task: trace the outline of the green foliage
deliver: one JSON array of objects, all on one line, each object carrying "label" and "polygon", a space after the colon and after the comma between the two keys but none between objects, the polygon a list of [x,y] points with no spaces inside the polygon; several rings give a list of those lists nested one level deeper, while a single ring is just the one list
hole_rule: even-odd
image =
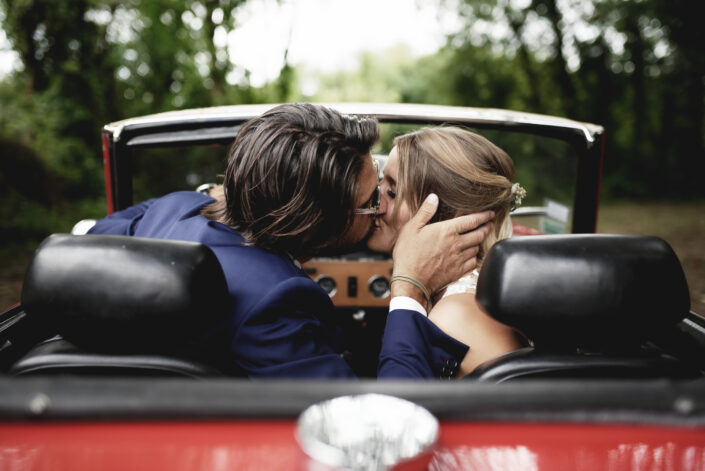
[{"label": "green foliage", "polygon": [[209,146],[205,147],[155,149],[148,148],[136,150],[133,155],[133,192],[135,201],[141,201],[166,194],[174,191],[194,189],[203,182],[220,183],[219,175],[224,171],[227,152],[226,146]]},{"label": "green foliage", "polygon": [[702,53],[705,33],[689,2],[682,0],[605,0],[579,1],[533,0],[525,2],[510,2],[502,0],[465,0],[458,5],[466,26],[449,39],[445,47],[435,54],[417,60],[393,50],[363,56],[361,69],[318,77],[320,88],[312,99],[326,101],[395,101],[503,108],[560,116],[603,125],[606,130],[606,159],[604,169],[603,194],[620,197],[683,198],[705,195],[705,186],[699,182],[705,170],[705,57]]},{"label": "green foliage", "polygon": [[[484,85],[491,106],[524,109],[602,124],[607,129],[607,137],[604,190],[617,196],[645,196],[649,198],[705,195],[705,187],[699,183],[699,177],[705,169],[705,158],[703,114],[705,110],[705,60],[701,51],[705,38],[691,3],[681,0],[667,2],[659,0],[624,0],[580,1],[532,0],[526,8],[520,8],[513,2],[490,0],[467,0],[460,7],[468,25],[451,43],[454,50],[500,51],[503,59],[511,64],[507,81],[501,66],[491,73],[492,79],[507,84],[506,88],[477,81],[467,83]],[[480,34],[482,21],[507,25],[508,34],[498,38]],[[477,57],[466,53],[466,67],[477,67]],[[536,39],[531,32],[542,26],[547,40]]]},{"label": "green foliage", "polygon": [[[105,122],[172,109],[230,104],[293,101],[360,101],[409,102],[503,108],[556,115],[602,124],[607,131],[604,191],[608,195],[658,198],[704,196],[705,186],[698,181],[705,170],[705,81],[704,28],[687,0],[528,0],[521,2],[502,0],[463,0],[456,6],[465,26],[435,54],[416,59],[403,45],[386,51],[361,54],[357,69],[325,75],[293,67],[286,59],[278,79],[260,88],[250,87],[248,71],[228,59],[226,36],[236,28],[238,9],[246,0],[71,0],[0,0],[0,24],[22,63],[22,68],[0,82],[0,155],[2,168],[3,228],[15,223],[26,234],[43,232],[36,224],[55,227],[54,215],[82,201],[101,201],[103,192],[100,131]],[[545,161],[528,159],[519,166],[519,176],[537,195],[566,179],[558,151],[550,144],[521,141],[504,143],[511,155],[542,155]],[[165,179],[166,188],[189,184],[175,165],[173,179]],[[379,149],[388,148],[399,129],[384,130]],[[186,162],[204,164],[206,157],[193,154]],[[208,174],[213,173],[214,157],[207,157]],[[155,190],[137,180],[135,189]],[[29,219],[22,222],[17,207]]]},{"label": "green foliage", "polygon": [[318,84],[318,91],[311,96],[303,97],[312,101],[327,102],[349,102],[353,101],[372,102],[394,102],[403,101],[403,85],[407,79],[405,74],[414,61],[407,47],[401,45],[379,53],[363,52],[358,57],[359,67],[352,71],[343,71],[315,76]]},{"label": "green foliage", "polygon": [[[227,56],[225,38],[235,27],[235,11],[245,0],[156,0],[152,1],[74,0],[66,2],[51,0],[0,0],[0,24],[21,61],[22,68],[0,81],[0,161],[2,165],[2,221],[0,231],[13,233],[12,237],[39,237],[63,224],[63,211],[89,201],[102,201],[103,183],[100,133],[104,124],[128,117],[175,109],[239,103],[274,102],[289,99],[291,84],[295,81],[296,71],[290,67],[284,70],[279,83],[258,90],[249,86],[247,71],[230,62]],[[197,156],[187,162],[198,162]]]}]

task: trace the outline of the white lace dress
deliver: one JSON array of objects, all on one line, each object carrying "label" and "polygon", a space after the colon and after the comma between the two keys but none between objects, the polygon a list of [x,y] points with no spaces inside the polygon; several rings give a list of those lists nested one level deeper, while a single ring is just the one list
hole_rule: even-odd
[{"label": "white lace dress", "polygon": [[464,293],[475,294],[479,274],[478,270],[474,270],[474,271],[462,277],[456,281],[448,285],[442,297],[443,298],[450,295]]}]

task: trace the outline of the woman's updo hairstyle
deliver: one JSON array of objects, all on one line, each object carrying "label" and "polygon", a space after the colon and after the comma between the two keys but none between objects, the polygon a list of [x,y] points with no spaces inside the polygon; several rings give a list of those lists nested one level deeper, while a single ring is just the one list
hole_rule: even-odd
[{"label": "woman's updo hairstyle", "polygon": [[458,127],[428,127],[396,138],[394,142],[397,148],[398,164],[397,198],[406,203],[413,214],[417,211],[426,196],[431,193],[437,194],[441,203],[432,222],[481,211],[490,210],[495,212],[494,229],[481,245],[477,259],[481,261],[494,243],[512,235],[512,227],[509,215],[512,197],[512,187],[515,169],[512,159],[501,149],[482,136]]}]

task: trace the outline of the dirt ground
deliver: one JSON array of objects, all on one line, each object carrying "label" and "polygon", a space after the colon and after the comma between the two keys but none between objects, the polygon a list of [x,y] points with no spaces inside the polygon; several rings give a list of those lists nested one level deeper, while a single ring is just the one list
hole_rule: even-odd
[{"label": "dirt ground", "polygon": [[[654,202],[645,203],[620,201],[601,204],[598,226],[598,232],[605,233],[637,234],[654,235],[662,238],[670,244],[680,259],[688,282],[691,296],[691,310],[705,315],[705,201],[680,203]],[[17,302],[20,298],[22,278],[33,253],[34,245],[16,247],[3,247],[0,251],[0,310]]]},{"label": "dirt ground", "polygon": [[705,201],[675,203],[663,202],[654,203],[624,202],[605,203],[601,205],[598,223],[598,232],[607,233],[640,234],[658,236],[669,243],[681,262],[688,282],[691,298],[691,310],[705,316]]}]

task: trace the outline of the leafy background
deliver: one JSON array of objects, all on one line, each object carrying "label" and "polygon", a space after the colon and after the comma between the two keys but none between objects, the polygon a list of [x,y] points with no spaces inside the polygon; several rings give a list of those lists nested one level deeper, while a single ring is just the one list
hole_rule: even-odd
[{"label": "leafy background", "polygon": [[[704,32],[691,1],[677,0],[438,0],[440,7],[455,10],[463,25],[436,53],[418,58],[403,47],[361,54],[358,70],[325,74],[302,69],[285,61],[278,78],[262,86],[251,86],[247,69],[229,60],[227,50],[215,37],[235,30],[241,5],[258,0],[124,0],[0,0],[0,24],[22,65],[0,82],[0,304],[8,305],[18,298],[21,277],[34,246],[49,233],[69,230],[76,219],[101,216],[105,212],[100,139],[101,125],[124,118],[175,109],[228,104],[294,101],[371,101],[427,103],[503,108],[556,115],[601,124],[608,130],[599,229],[603,232],[645,233],[662,236],[672,244],[686,269],[694,310],[705,314],[705,186],[702,182],[705,165],[704,143],[705,77]],[[303,82],[316,82],[315,92],[305,95]]]}]

